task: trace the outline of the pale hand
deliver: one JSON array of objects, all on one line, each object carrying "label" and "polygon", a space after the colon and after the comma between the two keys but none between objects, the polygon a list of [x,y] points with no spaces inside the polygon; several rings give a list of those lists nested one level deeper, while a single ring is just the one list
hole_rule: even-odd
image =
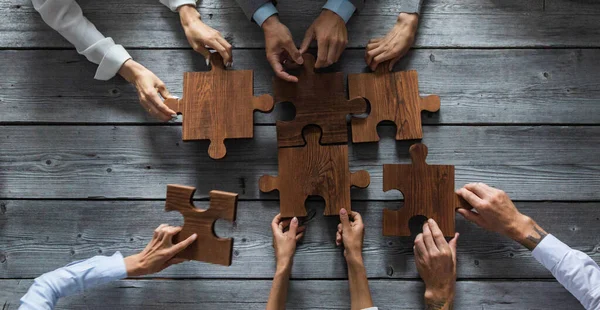
[{"label": "pale hand", "polygon": [[405,55],[410,49],[414,42],[418,24],[418,14],[413,14],[401,13],[399,16],[395,25],[384,37],[372,39],[367,44],[365,56],[365,60],[370,69],[374,71],[380,63],[390,60],[388,66],[388,70],[391,71],[395,63]]},{"label": "pale hand", "polygon": [[291,75],[285,71],[284,65],[289,67],[288,61],[295,63],[299,65],[303,64],[302,54],[298,50],[295,45],[289,30],[285,25],[281,23],[275,14],[263,21],[262,28],[264,32],[266,57],[276,76],[288,82],[298,82],[297,77]]},{"label": "pale hand", "polygon": [[415,239],[414,252],[417,269],[425,284],[426,289],[425,296],[426,309],[451,309],[453,302],[455,292],[456,272],[456,247],[459,234],[457,232],[453,239],[447,242],[437,224],[433,219],[429,219],[423,226],[423,232],[418,235]]},{"label": "pale hand", "polygon": [[132,59],[129,59],[123,64],[118,72],[121,76],[136,87],[140,103],[146,111],[155,117],[163,121],[167,121],[176,116],[176,112],[165,105],[162,98],[177,98],[170,94],[165,85],[154,73]]},{"label": "pale hand", "polygon": [[529,217],[519,212],[512,201],[504,191],[491,187],[483,183],[471,183],[456,191],[472,208],[471,210],[463,208],[457,209],[457,212],[470,221],[485,229],[499,233],[509,237],[530,249],[532,249],[548,234]]},{"label": "pale hand", "polygon": [[202,22],[199,13],[193,5],[183,5],[178,8],[181,23],[190,46],[197,52],[203,55],[207,61],[207,66],[210,55],[210,53],[206,47],[207,46],[217,51],[221,56],[226,66],[231,66],[233,62],[232,53],[232,47],[224,38],[221,33]]},{"label": "pale hand", "polygon": [[175,255],[182,251],[190,245],[197,239],[196,233],[181,242],[174,244],[172,241],[174,236],[182,230],[182,227],[173,227],[166,224],[163,224],[154,230],[153,238],[142,252],[125,258],[125,263],[128,276],[138,276],[150,274],[158,272],[172,265],[186,261],[185,259],[175,258]]},{"label": "pale hand", "polygon": [[[278,270],[283,270],[291,268],[294,254],[296,249],[296,243],[304,236],[305,226],[299,226],[298,220],[295,216],[292,220],[282,220],[281,215],[279,214],[273,218],[271,225],[273,234],[273,247],[274,247]],[[289,228],[286,232],[285,230],[289,225]]]},{"label": "pale hand", "polygon": [[348,38],[346,25],[343,19],[338,15],[330,10],[324,9],[319,16],[307,30],[301,46],[300,53],[305,53],[308,49],[312,41],[316,39],[318,48],[317,55],[317,59],[315,63],[315,68],[327,67],[338,61],[348,42]]},{"label": "pale hand", "polygon": [[362,261],[362,251],[365,227],[361,215],[357,212],[351,211],[349,215],[346,209],[342,208],[340,211],[340,224],[338,224],[338,229],[336,235],[336,245],[339,246],[344,245],[344,255],[347,261],[350,260]]}]

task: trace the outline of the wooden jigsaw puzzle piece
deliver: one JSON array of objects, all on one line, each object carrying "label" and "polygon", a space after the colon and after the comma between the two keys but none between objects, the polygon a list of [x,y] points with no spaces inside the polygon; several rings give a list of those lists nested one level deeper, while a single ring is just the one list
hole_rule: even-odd
[{"label": "wooden jigsaw puzzle piece", "polygon": [[194,206],[192,200],[196,188],[179,185],[167,185],[167,197],[165,205],[165,211],[177,211],[181,213],[184,218],[184,224],[181,232],[175,236],[173,242],[180,242],[195,233],[198,235],[196,241],[183,251],[179,253],[176,257],[207,262],[229,266],[231,263],[231,257],[233,246],[233,239],[229,238],[220,238],[214,235],[214,224],[217,219],[224,219],[230,221],[235,221],[236,210],[237,206],[237,194],[214,190],[210,192],[210,207],[206,210],[199,209]]},{"label": "wooden jigsaw puzzle piece", "polygon": [[253,97],[253,110],[255,111],[259,111],[264,113],[268,113],[272,111],[274,107],[274,101],[272,96],[268,94],[264,94],[262,95]]},{"label": "wooden jigsaw puzzle piece", "polygon": [[410,231],[408,225],[410,219],[416,216],[424,216],[436,220],[445,237],[453,237],[455,232],[454,210],[461,205],[454,191],[454,166],[446,165],[430,165],[426,164],[427,148],[424,144],[413,144],[409,150],[413,165],[383,165],[383,191],[395,189],[401,191],[404,197],[404,206],[397,210],[384,209],[383,218],[383,234],[387,236],[410,236]]},{"label": "wooden jigsaw puzzle piece", "polygon": [[268,175],[264,175],[259,178],[259,187],[260,191],[265,193],[277,190],[280,192],[280,213],[283,218],[298,217],[305,217],[307,214],[304,205],[307,195],[302,192],[303,185],[299,184],[284,184],[280,187],[280,178]]}]

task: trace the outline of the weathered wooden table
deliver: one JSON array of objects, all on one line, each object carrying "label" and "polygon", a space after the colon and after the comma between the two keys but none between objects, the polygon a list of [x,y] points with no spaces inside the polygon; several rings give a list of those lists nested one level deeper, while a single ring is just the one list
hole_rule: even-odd
[{"label": "weathered wooden table", "polygon": [[[167,183],[177,183],[198,187],[197,205],[205,207],[209,189],[218,189],[240,193],[237,224],[217,223],[217,234],[235,238],[233,265],[229,268],[201,263],[185,263],[149,278],[125,280],[60,301],[59,308],[204,309],[264,309],[274,269],[269,222],[278,211],[278,193],[261,194],[256,183],[261,174],[277,174],[275,120],[282,108],[269,115],[256,114],[255,140],[230,141],[226,159],[214,162],[206,154],[207,143],[181,143],[181,125],[157,123],[140,108],[133,87],[119,77],[106,82],[92,80],[96,67],[74,51],[70,44],[44,24],[28,0],[0,0],[0,261],[0,306],[13,310],[36,276],[78,259],[121,251],[126,256],[142,249],[160,223],[181,224],[181,216],[163,211]],[[587,0],[426,0],[415,48],[395,68],[419,71],[421,92],[441,95],[441,111],[424,117],[424,142],[429,148],[429,163],[456,164],[456,185],[478,180],[506,190],[522,211],[536,219],[541,226],[575,248],[600,260],[600,2]],[[483,231],[457,216],[456,227],[460,233],[456,309],[575,309],[581,306],[523,247],[496,234]],[[401,206],[401,193],[382,191],[382,163],[409,162],[407,142],[395,143],[391,126],[380,126],[381,143],[350,146],[351,170],[367,169],[373,178],[369,189],[353,191],[353,207],[362,213],[367,227],[363,252],[375,304],[384,309],[421,308],[422,285],[415,270],[411,240],[381,236],[382,209]],[[132,56],[157,74],[175,94],[181,95],[183,72],[207,70],[203,58],[190,49],[175,14],[154,0],[132,1],[79,1],[86,15],[106,35],[127,47]],[[349,308],[349,300],[343,256],[333,243],[337,219],[321,217],[323,202],[313,201],[307,204],[310,216],[306,238],[296,254],[287,308]],[[264,57],[262,32],[247,21],[233,0],[209,0],[198,4],[205,22],[221,31],[234,46],[234,68],[255,70],[255,94],[270,93],[272,73]],[[395,0],[370,1],[363,12],[349,21],[349,46],[333,69],[348,73],[365,71],[363,46],[372,37],[384,35],[396,20]],[[280,14],[298,43],[324,1],[280,1]]]}]

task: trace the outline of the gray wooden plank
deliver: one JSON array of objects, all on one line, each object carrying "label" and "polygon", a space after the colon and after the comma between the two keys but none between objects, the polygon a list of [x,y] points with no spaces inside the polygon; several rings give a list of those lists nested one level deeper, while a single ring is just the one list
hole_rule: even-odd
[{"label": "gray wooden plank", "polygon": [[[486,47],[561,46],[598,47],[600,19],[596,15],[582,15],[571,13],[545,13],[541,0],[531,1],[512,1],[505,2],[488,1],[483,4],[470,0],[460,5],[444,0],[435,0],[425,6],[416,47]],[[139,1],[130,3],[114,0],[102,5],[88,1],[81,1],[86,16],[104,33],[127,47],[188,47],[177,16],[159,3],[151,0]],[[10,48],[55,47],[70,47],[69,43],[45,25],[28,1],[22,0],[14,1],[4,0],[0,30],[1,47]],[[214,0],[200,6],[200,10],[207,24],[221,31],[236,48],[264,47],[263,35],[259,27],[250,23],[232,0],[221,2]],[[356,16],[348,23],[350,47],[362,47],[371,38],[384,35],[395,23],[397,12],[397,2],[390,0],[370,1],[365,12]],[[313,1],[307,5],[304,1],[284,1],[280,7],[280,16],[287,25],[298,44],[302,39],[305,31],[318,14],[323,1]],[[578,2],[572,6],[578,8]]]},{"label": "gray wooden plank", "polygon": [[596,15],[600,14],[600,2],[593,0],[545,0],[544,11],[562,14],[592,15]]},{"label": "gray wooden plank", "polygon": [[[279,199],[278,192],[260,194],[257,186],[258,177],[265,174],[277,175],[277,155],[275,126],[256,126],[254,139],[227,141],[228,155],[224,160],[214,161],[207,156],[208,141],[181,142],[181,126],[0,126],[0,198],[91,198],[95,197],[116,198],[164,198],[166,183],[198,185],[202,192],[215,188],[240,193],[241,198]],[[600,147],[600,127],[596,126],[438,126],[429,126],[424,129],[423,143],[429,146],[428,163],[456,164],[456,186],[475,181],[482,181],[506,190],[515,200],[598,200],[600,196],[597,190],[600,185],[598,151]],[[407,141],[396,143],[393,139],[394,126],[380,127],[380,135],[385,138],[378,144],[350,145],[349,157],[352,171],[363,169],[371,173],[371,185],[366,189],[353,189],[353,199],[397,199],[402,196],[398,191],[382,192],[382,163],[409,163],[408,149],[411,143]]]},{"label": "gray wooden plank", "polygon": [[[189,281],[155,280],[123,280],[89,291],[84,294],[68,297],[60,301],[56,309],[163,309],[167,308],[186,309],[264,309],[272,281],[265,280],[239,281],[199,280]],[[456,290],[455,309],[583,309],[577,300],[557,282],[517,281],[484,282],[480,281],[458,281]],[[350,309],[350,303],[347,281],[313,281],[291,281],[286,309]],[[373,280],[369,282],[374,304],[381,309],[423,309],[422,295],[424,288],[420,282],[412,281],[389,281]],[[0,283],[0,301],[6,310],[18,308],[20,298],[33,281],[3,280]]]},{"label": "gray wooden plank", "polygon": [[[441,96],[441,112],[424,114],[424,124],[513,124],[518,123],[541,124],[600,124],[600,89],[597,82],[600,78],[600,54],[593,50],[562,50],[415,50],[397,65],[397,70],[417,69],[420,76],[420,89],[423,94],[435,93]],[[141,123],[155,122],[139,105],[135,89],[119,77],[106,82],[93,80],[95,66],[72,51],[0,51],[0,65],[7,73],[0,82],[0,123],[8,124],[25,122],[80,123],[84,122]],[[191,51],[167,50],[133,50],[133,57],[156,73],[176,96],[182,94],[183,71],[201,71],[207,69],[201,57]],[[273,74],[261,50],[235,50],[235,69],[253,69],[255,77],[255,94],[272,93],[271,81]],[[354,73],[365,71],[363,52],[354,50],[345,52],[340,62],[332,70]],[[271,124],[286,110],[277,105],[275,112],[270,114],[255,113],[255,122],[259,124]]]},{"label": "gray wooden plank", "polygon": [[[116,250],[128,255],[139,252],[148,242],[154,228],[163,223],[182,225],[182,218],[178,213],[164,212],[164,201],[58,201],[4,200],[0,205],[0,278],[32,278],[73,261],[99,255],[112,255]],[[240,201],[238,205],[237,220],[234,224],[224,221],[217,221],[215,229],[217,236],[234,238],[234,253],[232,265],[228,267],[192,262],[172,267],[152,277],[211,278],[268,278],[273,275],[275,264],[273,255],[270,222],[279,209],[278,201]],[[482,230],[456,215],[456,230],[461,233],[458,249],[458,277],[462,279],[495,278],[552,278],[551,274],[531,256],[529,251],[515,242],[499,235]],[[372,278],[419,278],[414,263],[412,238],[382,237],[382,213],[384,208],[401,208],[402,203],[397,201],[383,202],[353,202],[353,209],[362,214],[366,227],[363,252],[368,276]],[[591,256],[595,261],[600,262],[600,203],[515,202],[520,211],[532,217],[543,227],[569,245]],[[335,217],[323,217],[323,202],[311,201],[307,205],[307,233],[295,256],[292,277],[308,279],[338,279],[347,277],[342,251],[335,247],[334,238],[339,220]],[[208,201],[195,201],[198,208],[208,208]],[[196,198],[206,197],[207,192],[198,192]]]}]

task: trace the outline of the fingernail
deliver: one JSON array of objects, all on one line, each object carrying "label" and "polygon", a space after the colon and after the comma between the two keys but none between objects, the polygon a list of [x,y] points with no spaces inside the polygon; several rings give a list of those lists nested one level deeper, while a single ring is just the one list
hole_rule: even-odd
[{"label": "fingernail", "polygon": [[343,215],[347,215],[347,210],[344,208],[343,207],[340,211],[340,214]]},{"label": "fingernail", "polygon": [[176,99],[180,99],[180,97],[176,96],[172,96],[172,98]]},{"label": "fingernail", "polygon": [[210,64],[210,62],[209,58],[206,58],[205,61],[207,66],[211,65]]},{"label": "fingernail", "polygon": [[292,219],[292,223],[297,223],[298,221],[297,217],[295,217]]},{"label": "fingernail", "polygon": [[301,64],[303,64],[303,59],[304,58],[300,57],[296,59],[296,63]]},{"label": "fingernail", "polygon": [[195,233],[192,235],[192,239],[196,240],[195,239],[197,238],[197,234]]},{"label": "fingernail", "polygon": [[436,223],[435,222],[431,217],[429,220],[428,218],[428,222],[432,224]]}]

